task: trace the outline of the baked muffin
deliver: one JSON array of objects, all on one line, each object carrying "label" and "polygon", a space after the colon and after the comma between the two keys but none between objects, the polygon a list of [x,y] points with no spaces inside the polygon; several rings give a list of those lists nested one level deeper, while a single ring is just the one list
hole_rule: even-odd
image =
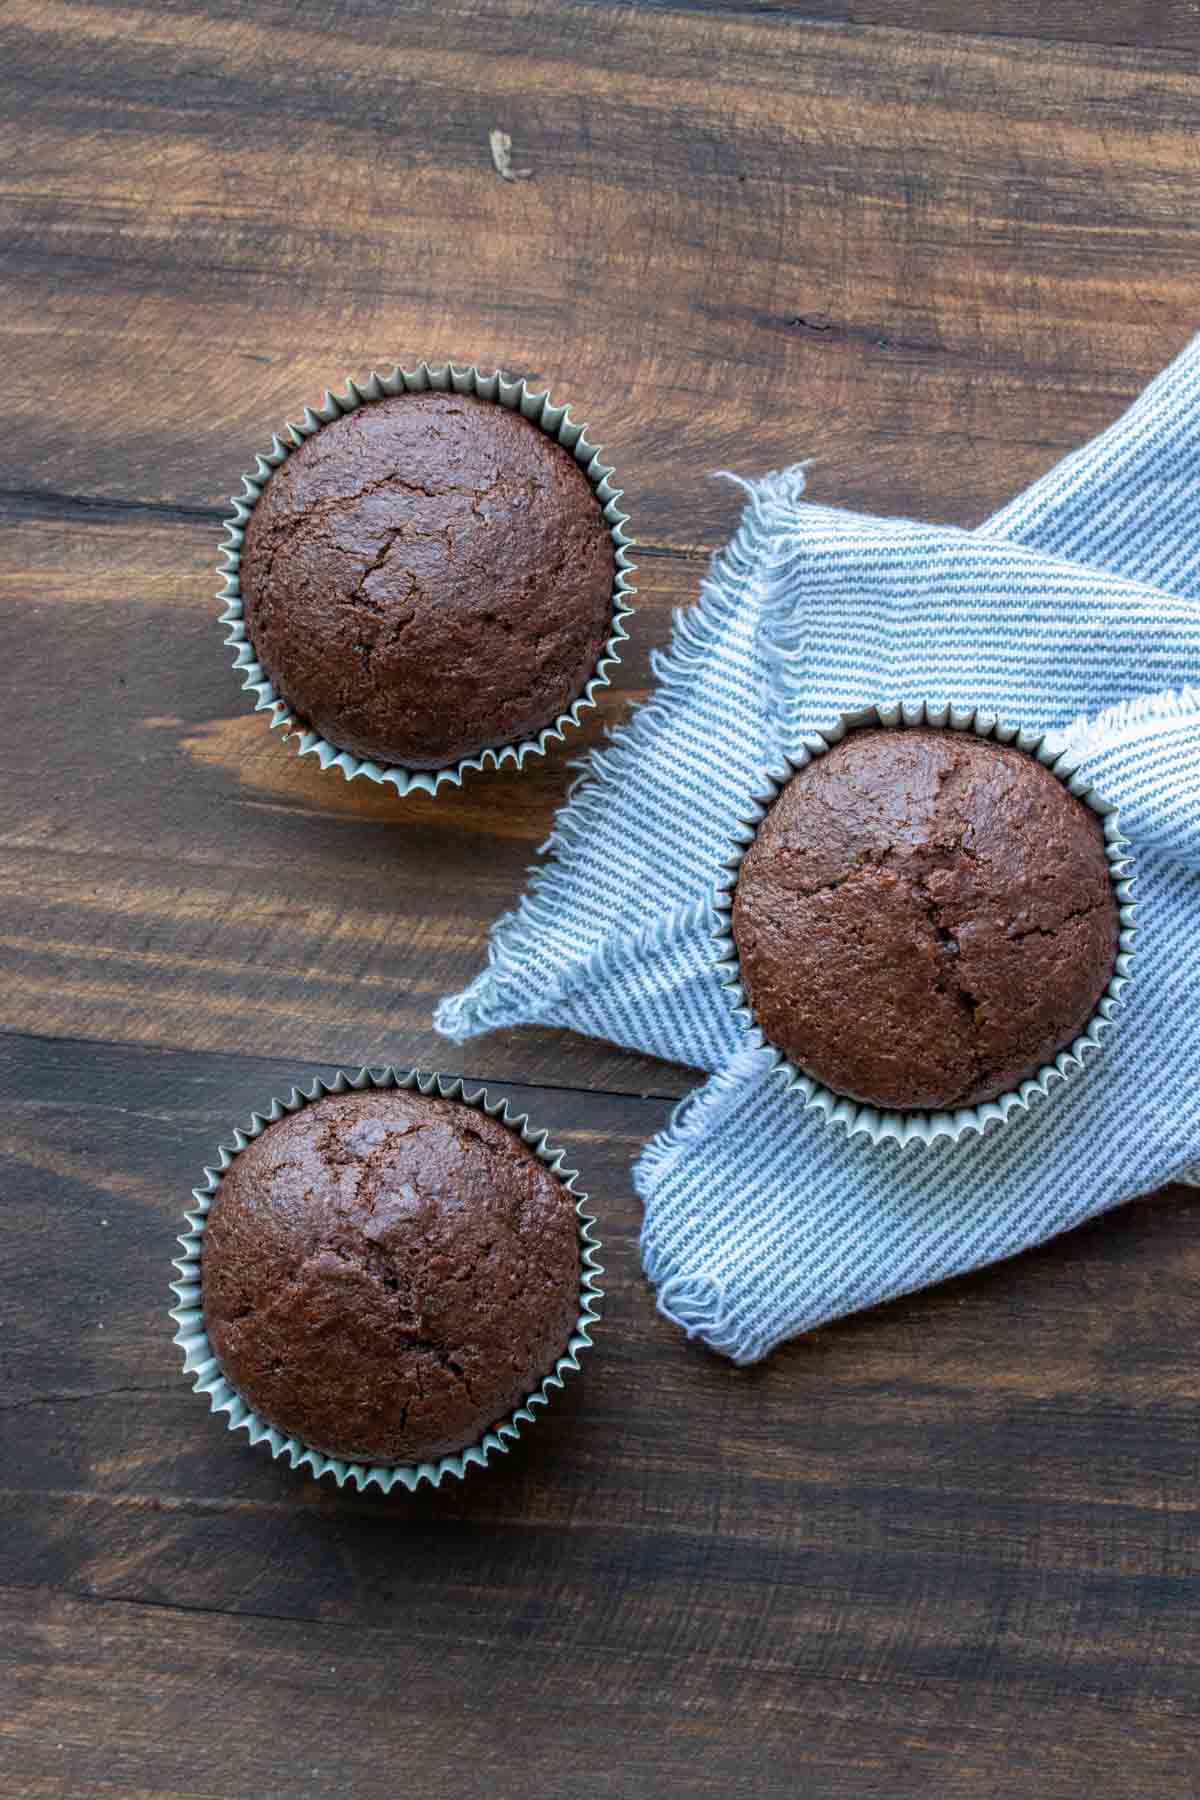
[{"label": "baked muffin", "polygon": [[239,570],[245,622],[257,659],[292,712],[331,743],[368,760],[431,770],[537,733],[574,703],[593,674],[611,629],[615,568],[614,543],[595,491],[570,452],[516,412],[473,396],[428,391],[370,402],[316,431],[269,477],[246,525]]},{"label": "baked muffin", "polygon": [[202,1303],[208,1340],[226,1378],[261,1418],[325,1454],[375,1464],[417,1463],[461,1450],[524,1402],[566,1350],[579,1312],[581,1268],[578,1219],[571,1193],[511,1130],[474,1107],[405,1090],[379,1090],[325,1097],[274,1123],[231,1163],[217,1190],[206,1225],[201,1266]]},{"label": "baked muffin", "polygon": [[1030,754],[964,733],[920,728],[856,730],[796,774],[770,808],[740,868],[731,923],[747,1002],[765,1037],[797,1066],[836,1092],[871,1105],[892,1109],[944,1109],[981,1103],[1017,1086],[1083,1031],[1111,977],[1118,948],[1119,916],[1099,817]]}]

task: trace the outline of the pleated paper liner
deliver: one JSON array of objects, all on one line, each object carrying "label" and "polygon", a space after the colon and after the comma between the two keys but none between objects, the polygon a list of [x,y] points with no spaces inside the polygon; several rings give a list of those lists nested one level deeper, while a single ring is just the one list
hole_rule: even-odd
[{"label": "pleated paper liner", "polygon": [[[874,1145],[891,1139],[905,1145],[959,1140],[966,1134],[1001,1125],[1082,1073],[1087,1058],[1099,1052],[1130,980],[1136,931],[1133,897],[1133,859],[1128,841],[1121,834],[1118,809],[1075,773],[1079,762],[1056,746],[1054,735],[1008,727],[988,712],[925,703],[884,704],[842,714],[835,729],[813,732],[767,772],[740,819],[714,895],[714,933],[718,946],[718,976],[748,1045],[760,1047],[765,1063],[801,1105]],[[795,1066],[757,1027],[742,985],[738,953],[732,930],[732,906],[741,864],[772,803],[794,774],[857,728],[897,728],[921,726],[964,732],[1017,748],[1036,758],[1102,819],[1109,868],[1120,915],[1119,949],[1110,981],[1090,1020],[1075,1040],[1014,1089],[979,1105],[944,1111],[902,1111],[866,1106],[833,1091]]]},{"label": "pleated paper liner", "polygon": [[[229,1431],[245,1430],[252,1445],[265,1444],[275,1458],[285,1458],[293,1469],[306,1468],[315,1478],[331,1475],[339,1487],[351,1484],[361,1491],[374,1484],[385,1494],[400,1486],[412,1492],[424,1481],[437,1488],[448,1476],[462,1479],[470,1466],[484,1467],[495,1453],[503,1453],[580,1367],[579,1356],[592,1346],[591,1330],[598,1318],[603,1294],[596,1278],[604,1272],[597,1258],[599,1244],[585,1194],[576,1188],[577,1173],[564,1167],[564,1152],[551,1145],[547,1132],[530,1127],[527,1116],[513,1113],[506,1098],[491,1098],[484,1087],[468,1094],[461,1079],[391,1069],[338,1072],[332,1082],[314,1080],[306,1089],[293,1088],[286,1098],[272,1098],[265,1111],[252,1113],[247,1127],[234,1130],[232,1142],[219,1145],[217,1164],[204,1170],[205,1182],[193,1190],[194,1208],[186,1214],[188,1230],[179,1240],[184,1253],[174,1261],[180,1278],[171,1284],[177,1303],[169,1314],[178,1326],[174,1340],[183,1352],[183,1373],[192,1376],[194,1391],[209,1397],[212,1412],[227,1414]],[[331,1094],[386,1089],[411,1090],[463,1103],[495,1118],[518,1136],[559,1180],[574,1200],[579,1226],[581,1273],[578,1316],[571,1336],[553,1369],[513,1412],[490,1427],[478,1440],[436,1460],[407,1465],[375,1465],[326,1455],[264,1421],[221,1373],[205,1329],[201,1277],[206,1218],[224,1173],[243,1150],[277,1120]]]},{"label": "pleated paper liner", "polygon": [[[234,496],[218,564],[222,582],[220,623],[228,629],[224,642],[233,649],[233,666],[244,690],[254,695],[254,711],[268,714],[270,727],[296,742],[298,755],[315,757],[323,770],[338,770],[348,781],[360,778],[393,788],[402,796],[415,791],[433,794],[446,785],[459,787],[469,771],[524,764],[560,742],[597,703],[597,695],[611,684],[611,672],[620,662],[634,595],[628,514],[619,506],[624,491],[614,484],[615,469],[601,460],[600,450],[570,417],[569,407],[553,402],[548,392],[531,392],[527,380],[508,380],[499,373],[483,375],[476,366],[432,365],[423,361],[413,369],[371,373],[363,383],[350,380],[338,394],[327,389],[320,407],[306,407],[299,422],[287,424],[242,480],[242,491]],[[611,629],[593,674],[572,706],[533,736],[464,757],[444,768],[415,770],[360,758],[325,739],[293,712],[258,661],[245,625],[239,573],[244,529],[269,477],[305,439],[345,414],[391,395],[429,391],[474,395],[519,413],[570,452],[593,486],[614,543],[616,568],[612,600]]]}]

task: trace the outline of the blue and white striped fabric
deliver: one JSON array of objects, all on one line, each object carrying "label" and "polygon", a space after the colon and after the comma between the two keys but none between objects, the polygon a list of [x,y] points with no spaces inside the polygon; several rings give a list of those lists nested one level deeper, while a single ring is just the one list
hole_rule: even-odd
[{"label": "blue and white striped fabric", "polygon": [[[635,1165],[634,1182],[644,1204],[643,1259],[665,1314],[742,1364],[824,1321],[1012,1254],[1171,1179],[1200,1181],[1200,338],[1118,422],[975,532],[845,514],[805,503],[799,467],[750,485],[743,523],[655,664],[658,692],[589,764],[546,846],[554,853],[517,911],[496,924],[487,968],[464,994],[442,1002],[436,1024],[454,1040],[526,1021],[564,1026],[712,1072]],[[1137,857],[1138,953],[1126,1007],[1088,1073],[1002,1127],[949,1144],[871,1147],[801,1108],[743,1047],[715,975],[709,896],[737,814],[778,750],[851,708],[892,698],[982,706],[1014,724],[1058,731],[1084,753],[1083,772],[1117,803]]]}]

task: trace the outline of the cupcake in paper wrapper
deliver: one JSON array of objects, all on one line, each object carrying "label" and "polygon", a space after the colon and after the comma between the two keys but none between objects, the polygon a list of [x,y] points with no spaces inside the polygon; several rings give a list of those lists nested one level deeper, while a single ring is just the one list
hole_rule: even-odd
[{"label": "cupcake in paper wrapper", "polygon": [[[801,1104],[873,1143],[955,1141],[1028,1109],[1035,1095],[1045,1099],[1099,1052],[1131,976],[1134,929],[1132,858],[1116,809],[1077,774],[1078,763],[1053,735],[1003,725],[993,714],[932,703],[879,705],[841,715],[835,727],[809,735],[766,773],[739,823],[714,898],[718,975],[749,1047],[758,1047],[765,1062]],[[851,1093],[871,1092],[866,1081],[846,1079],[844,1087],[827,1071],[860,1057],[880,1079],[917,1088],[925,1069],[949,1064],[953,1038],[943,1045],[929,1019],[956,1019],[962,1040],[996,1028],[992,1010],[1001,1004],[986,996],[980,1003],[962,978],[992,957],[991,970],[1003,970],[1025,954],[1018,941],[1032,936],[1048,941],[1035,947],[1029,976],[1021,972],[1029,993],[1013,995],[1013,1031],[1055,997],[1031,979],[1059,954],[1058,925],[1046,930],[1036,922],[1045,897],[1069,877],[1054,866],[1048,847],[1056,840],[1037,836],[1043,819],[1050,834],[1059,815],[1070,842],[1071,820],[1040,773],[1032,780],[1005,778],[1013,786],[1025,781],[1030,834],[1013,852],[1029,860],[1010,878],[1021,895],[1021,911],[1002,935],[994,918],[981,936],[968,911],[956,917],[964,892],[981,892],[973,844],[965,832],[955,845],[933,836],[926,842],[911,821],[913,790],[898,790],[894,814],[869,812],[880,797],[869,787],[869,772],[847,770],[845,751],[834,788],[832,763],[823,770],[830,793],[798,796],[811,824],[814,805],[824,807],[833,850],[824,839],[805,839],[792,810],[779,818],[764,851],[766,878],[751,864],[742,901],[737,900],[744,863],[773,807],[794,776],[860,730],[876,733],[876,746],[856,746],[860,765],[869,750],[884,754],[878,733],[922,730],[941,771],[922,829],[936,831],[944,784],[948,792],[956,772],[965,791],[961,805],[978,807],[989,799],[986,778],[970,771],[978,756],[946,759],[929,734],[958,733],[1021,752],[1051,775],[1101,820],[1102,838],[1090,830],[1079,836],[1090,893],[1108,896],[1061,918],[1091,954],[1106,925],[1116,937],[1111,956],[1097,954],[1094,964],[1069,962],[1071,946],[1063,939],[1063,982],[1087,988],[1077,1020],[1110,972],[1089,1016],[1029,1075],[1018,1072],[1038,1058],[1007,1051],[1018,1069],[1005,1076],[1003,1058],[971,1064],[964,1101],[869,1104]],[[810,931],[808,974],[780,952],[780,912],[795,904],[793,929]],[[889,895],[896,895],[896,917],[913,912],[912,944],[896,943],[905,953],[904,967],[888,938]],[[877,1009],[857,982],[862,970],[884,967],[890,986]],[[862,818],[839,823],[832,796],[869,793]],[[818,1043],[821,1055],[780,1048],[790,1018],[803,1020],[791,1036]],[[909,983],[932,978],[927,1006],[908,1006]],[[956,888],[955,863],[966,858],[965,886]],[[858,893],[838,899],[837,890],[859,883]],[[844,1007],[829,1003],[831,994],[845,993]],[[996,830],[1013,829],[1000,813]]]},{"label": "cupcake in paper wrapper", "polygon": [[[594,1222],[561,1152],[502,1099],[438,1075],[364,1070],[276,1097],[220,1150],[188,1212],[172,1312],[185,1372],[230,1426],[298,1468],[360,1489],[435,1486],[506,1449],[580,1366],[602,1299]],[[431,1454],[422,1460],[333,1454],[272,1422],[290,1407],[312,1422],[318,1443],[329,1433],[411,1443],[425,1431]],[[503,1391],[521,1400],[442,1454],[445,1435]],[[257,1151],[216,1216],[210,1210],[239,1158],[278,1124],[274,1156]],[[300,1167],[319,1200],[290,1188],[277,1203],[277,1173]],[[468,1206],[438,1199],[438,1176],[446,1169],[472,1198]],[[522,1358],[533,1354],[545,1374],[523,1393]],[[447,1133],[464,1107],[482,1115],[478,1129]],[[305,1131],[305,1109],[320,1107],[321,1129]],[[539,1354],[520,1333],[523,1318],[544,1347]],[[567,1231],[560,1196],[569,1196],[571,1229]],[[403,1095],[410,1098],[400,1109],[383,1103]],[[528,1149],[512,1157],[509,1136]],[[211,1269],[203,1279],[207,1232]],[[470,1233],[502,1242],[476,1245]],[[262,1398],[283,1391],[286,1405]]]},{"label": "cupcake in paper wrapper", "polygon": [[243,479],[220,556],[222,617],[236,670],[256,709],[325,769],[391,786],[401,795],[460,785],[467,771],[524,764],[563,740],[610,683],[632,610],[630,538],[613,469],[562,404],[498,373],[426,363],[350,382],[284,429]]}]

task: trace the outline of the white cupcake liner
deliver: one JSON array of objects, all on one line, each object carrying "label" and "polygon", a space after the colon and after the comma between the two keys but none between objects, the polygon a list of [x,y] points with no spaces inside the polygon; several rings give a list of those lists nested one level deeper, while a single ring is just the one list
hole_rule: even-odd
[{"label": "white cupcake liner", "polygon": [[[890,1139],[904,1145],[962,1138],[1028,1109],[1035,1095],[1044,1098],[1083,1069],[1086,1055],[1098,1050],[1114,1019],[1130,977],[1136,933],[1131,850],[1120,830],[1118,810],[1076,773],[1081,757],[1065,750],[1056,735],[1010,727],[984,711],[928,702],[909,704],[893,702],[841,714],[836,728],[806,735],[799,746],[763,775],[763,783],[740,820],[714,894],[714,937],[718,944],[717,977],[750,1046],[761,1048],[765,1063],[806,1108],[820,1112],[827,1123],[844,1127],[850,1137],[863,1136],[874,1145]],[[877,727],[900,729],[917,725],[966,732],[1029,752],[1102,818],[1107,856],[1121,921],[1118,953],[1109,985],[1082,1034],[1017,1088],[979,1105],[944,1111],[903,1111],[866,1106],[837,1093],[797,1068],[757,1027],[741,982],[740,964],[732,929],[732,904],[742,861],[772,803],[792,776],[855,729]]]},{"label": "white cupcake liner", "polygon": [[[251,1444],[266,1444],[275,1458],[285,1457],[293,1469],[306,1468],[317,1478],[330,1474],[340,1488],[350,1483],[361,1491],[374,1484],[386,1494],[399,1485],[412,1492],[424,1481],[437,1488],[448,1475],[462,1479],[470,1466],[484,1467],[493,1453],[504,1452],[565,1382],[566,1374],[579,1371],[579,1354],[592,1347],[591,1329],[598,1318],[603,1293],[596,1278],[604,1272],[595,1254],[599,1248],[585,1194],[575,1188],[577,1173],[564,1167],[564,1152],[550,1145],[547,1132],[530,1128],[527,1115],[512,1113],[506,1098],[490,1099],[485,1087],[468,1094],[462,1080],[412,1070],[401,1072],[389,1067],[381,1070],[338,1071],[332,1083],[317,1078],[305,1089],[292,1088],[288,1098],[272,1098],[266,1111],[252,1113],[247,1128],[234,1130],[233,1143],[219,1145],[217,1166],[204,1168],[205,1184],[192,1190],[196,1208],[185,1215],[190,1230],[179,1238],[184,1254],[173,1261],[180,1278],[170,1284],[178,1303],[169,1311],[178,1328],[173,1341],[184,1351],[183,1374],[194,1376],[193,1391],[210,1396],[211,1411],[227,1413],[229,1431],[246,1430]],[[573,1196],[578,1217],[581,1261],[580,1310],[569,1342],[551,1372],[517,1409],[485,1432],[479,1440],[450,1455],[413,1465],[375,1465],[329,1456],[270,1425],[255,1412],[222,1373],[205,1330],[201,1285],[201,1268],[206,1218],[225,1172],[240,1153],[275,1121],[331,1094],[386,1089],[412,1090],[464,1103],[494,1117],[521,1138]]]},{"label": "white cupcake liner", "polygon": [[[223,642],[234,649],[233,666],[244,690],[255,694],[254,711],[270,713],[270,727],[296,739],[299,756],[315,756],[323,770],[338,769],[348,781],[358,778],[393,787],[401,796],[414,792],[436,793],[443,785],[460,786],[467,772],[514,764],[521,769],[530,757],[543,755],[597,705],[596,695],[612,684],[610,671],[620,663],[620,645],[629,639],[624,623],[632,614],[632,538],[626,529],[630,517],[618,506],[624,491],[613,484],[614,468],[604,463],[586,428],[571,421],[569,407],[553,403],[548,392],[531,392],[526,380],[508,380],[499,373],[483,375],[476,366],[432,365],[424,361],[411,370],[373,371],[363,383],[348,380],[339,394],[327,389],[320,408],[306,407],[299,423],[288,423],[242,480],[242,492],[234,496],[216,571],[222,578],[220,623],[229,628]],[[362,759],[324,739],[291,710],[258,661],[245,625],[239,573],[245,526],[271,473],[322,426],[371,402],[403,393],[435,391],[474,395],[518,412],[571,452],[595,490],[615,546],[616,571],[613,590],[611,630],[592,676],[570,707],[536,735],[467,756],[441,769],[418,770]]]}]

